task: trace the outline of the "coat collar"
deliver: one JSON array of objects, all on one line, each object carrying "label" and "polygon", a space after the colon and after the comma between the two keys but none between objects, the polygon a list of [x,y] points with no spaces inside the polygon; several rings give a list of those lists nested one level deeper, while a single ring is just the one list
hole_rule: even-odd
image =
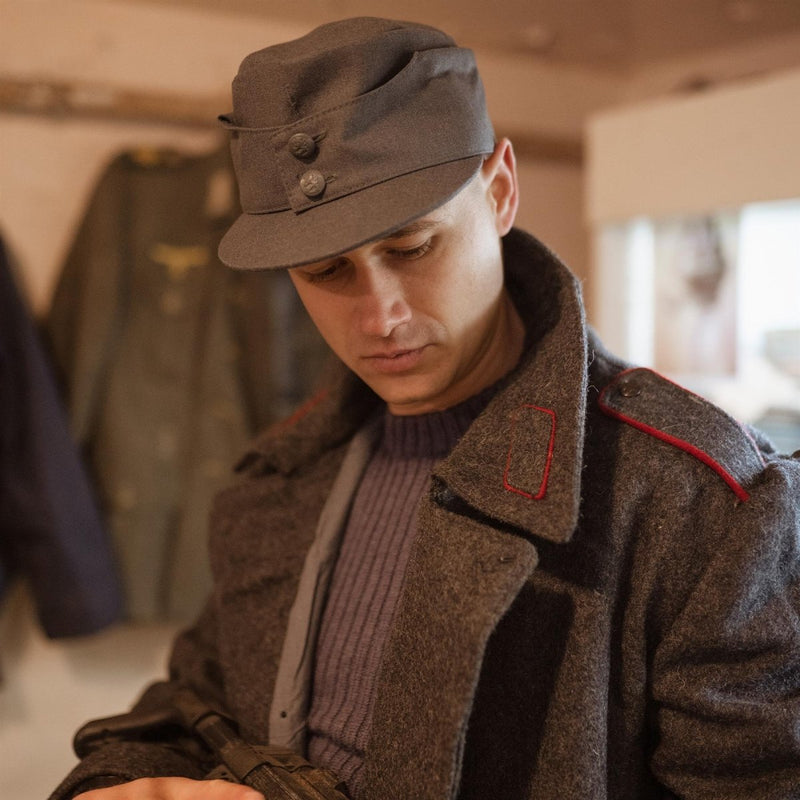
[{"label": "coat collar", "polygon": [[288,475],[307,464],[314,462],[324,453],[347,442],[382,403],[374,393],[337,359],[332,358],[320,389],[289,417],[268,428],[252,442],[237,466],[237,470],[255,469],[261,472],[275,471]]},{"label": "coat collar", "polygon": [[[507,286],[527,328],[526,355],[447,459],[438,466],[434,476],[445,495],[454,495],[480,515],[556,542],[568,541],[577,523],[587,377],[586,332],[579,285],[567,268],[536,239],[515,228],[503,241]],[[349,439],[381,402],[354,374],[336,361],[325,388],[289,419],[273,427],[255,441],[240,464],[241,468],[260,462],[261,467],[289,473]]]},{"label": "coat collar", "polygon": [[527,328],[527,345],[523,359],[482,414],[435,473],[445,488],[481,515],[558,543],[568,540],[577,526],[587,381],[587,354],[586,329],[579,287],[573,275],[540,242],[516,229],[504,239],[507,286]]}]

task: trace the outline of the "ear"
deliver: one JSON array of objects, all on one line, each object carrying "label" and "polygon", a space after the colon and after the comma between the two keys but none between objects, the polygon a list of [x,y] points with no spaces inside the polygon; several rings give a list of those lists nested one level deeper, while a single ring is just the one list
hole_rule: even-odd
[{"label": "ear", "polygon": [[495,224],[499,236],[505,236],[514,224],[519,202],[518,184],[515,157],[511,143],[508,138],[503,138],[497,143],[493,152],[483,163],[481,171],[487,191],[487,196],[492,206],[495,218]]}]

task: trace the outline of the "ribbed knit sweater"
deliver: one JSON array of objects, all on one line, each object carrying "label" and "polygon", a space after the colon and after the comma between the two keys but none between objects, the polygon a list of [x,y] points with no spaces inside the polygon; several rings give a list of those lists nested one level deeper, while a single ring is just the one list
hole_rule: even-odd
[{"label": "ribbed knit sweater", "polygon": [[386,412],[381,440],[368,465],[353,502],[326,605],[317,646],[312,700],[309,718],[309,757],[313,763],[329,768],[346,781],[352,797],[358,799],[359,777],[375,699],[375,688],[384,645],[392,623],[416,529],[416,512],[436,462],[446,456],[492,397],[493,387],[446,411],[414,416],[395,416]]}]

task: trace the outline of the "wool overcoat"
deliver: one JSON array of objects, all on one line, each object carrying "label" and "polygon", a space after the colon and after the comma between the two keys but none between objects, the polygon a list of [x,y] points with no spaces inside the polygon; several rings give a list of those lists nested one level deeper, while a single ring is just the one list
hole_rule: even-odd
[{"label": "wool overcoat", "polygon": [[[631,368],[608,354],[585,325],[577,284],[563,266],[535,240],[515,230],[504,240],[507,284],[527,326],[527,347],[520,364],[434,474],[419,510],[418,531],[381,670],[363,783],[365,800],[640,800],[644,798],[785,799],[800,797],[800,462],[777,455],[721,410],[648,370]],[[188,683],[236,720],[244,737],[259,744],[268,740],[273,692],[287,626],[317,523],[355,432],[378,404],[376,398],[349,373],[343,373],[292,420],[260,437],[240,465],[241,480],[218,497],[212,517],[211,554],[216,590],[199,622],[176,641],[169,680],[149,687],[138,707],[157,708],[180,683]],[[107,746],[80,764],[55,796],[62,797],[91,776],[201,775],[207,767],[177,740],[169,744],[126,742]],[[303,712],[303,696],[290,709],[272,708],[273,719]],[[325,568],[319,570],[314,591],[324,597]],[[306,640],[313,653],[313,628]]]}]

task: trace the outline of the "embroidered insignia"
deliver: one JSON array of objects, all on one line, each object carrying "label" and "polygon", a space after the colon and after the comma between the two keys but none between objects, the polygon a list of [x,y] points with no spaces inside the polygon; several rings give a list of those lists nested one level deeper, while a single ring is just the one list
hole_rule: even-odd
[{"label": "embroidered insignia", "polygon": [[210,253],[209,248],[205,246],[176,246],[158,242],[152,246],[149,255],[153,261],[166,267],[170,277],[173,281],[183,280],[190,269],[205,266],[209,263]]},{"label": "embroidered insignia", "polygon": [[511,438],[503,478],[504,488],[529,499],[541,500],[546,493],[555,440],[556,418],[554,410],[526,404],[517,409],[512,419]]}]

